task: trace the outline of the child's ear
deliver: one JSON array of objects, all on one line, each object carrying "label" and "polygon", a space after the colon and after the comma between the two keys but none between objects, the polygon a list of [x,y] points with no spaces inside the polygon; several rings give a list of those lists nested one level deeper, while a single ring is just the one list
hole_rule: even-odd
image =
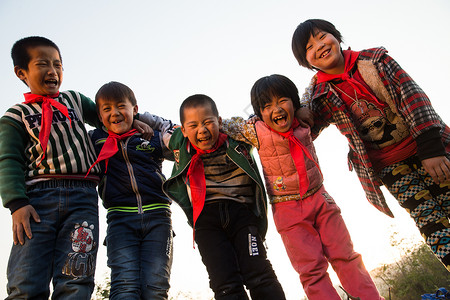
[{"label": "child's ear", "polygon": [[138,112],[138,105],[136,104],[133,108],[133,116],[135,116]]},{"label": "child's ear", "polygon": [[14,68],[14,72],[19,79],[25,82],[26,78],[26,73],[24,69],[18,66],[15,66]]},{"label": "child's ear", "polygon": [[187,138],[187,134],[186,134],[184,126],[181,126],[181,130],[183,134],[184,137]]},{"label": "child's ear", "polygon": [[219,115],[218,120],[219,126],[219,130],[222,130],[222,119]]}]

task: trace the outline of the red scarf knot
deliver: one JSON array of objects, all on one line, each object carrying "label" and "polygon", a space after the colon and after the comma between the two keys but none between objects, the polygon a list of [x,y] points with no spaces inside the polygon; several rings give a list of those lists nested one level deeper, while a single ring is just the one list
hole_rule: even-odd
[{"label": "red scarf knot", "polygon": [[270,130],[284,137],[289,140],[289,149],[295,165],[299,179],[299,193],[301,198],[308,191],[309,187],[309,179],[307,173],[306,167],[305,156],[309,159],[314,162],[321,173],[320,168],[317,163],[308,150],[298,139],[294,134],[294,129],[300,126],[298,120],[294,118],[293,122],[290,129],[285,132],[279,132],[273,129],[269,125],[268,127]]},{"label": "red scarf knot", "polygon": [[108,130],[108,136],[99,154],[97,159],[90,167],[86,175],[87,176],[93,167],[98,163],[103,160],[105,160],[105,174],[107,170],[108,162],[109,158],[113,156],[117,153],[119,149],[118,146],[118,142],[124,139],[133,135],[138,132],[136,129],[132,129],[120,135]]},{"label": "red scarf knot", "polygon": [[374,94],[371,92],[362,84],[351,75],[351,73],[356,63],[359,56],[360,52],[353,51],[349,50],[344,50],[343,53],[345,65],[344,69],[344,73],[340,74],[329,74],[322,71],[317,71],[317,80],[316,84],[333,80],[338,79],[345,81],[353,88],[358,95],[369,95],[373,101],[379,105],[382,105]]},{"label": "red scarf knot", "polygon": [[37,103],[42,103],[41,129],[39,133],[39,141],[41,145],[43,153],[41,160],[38,162],[37,166],[39,166],[45,156],[48,142],[50,134],[53,116],[52,106],[59,110],[62,114],[68,118],[71,124],[72,120],[69,116],[68,110],[66,106],[53,98],[59,97],[59,92],[53,95],[40,95],[28,93],[24,93],[25,100],[24,104]]}]

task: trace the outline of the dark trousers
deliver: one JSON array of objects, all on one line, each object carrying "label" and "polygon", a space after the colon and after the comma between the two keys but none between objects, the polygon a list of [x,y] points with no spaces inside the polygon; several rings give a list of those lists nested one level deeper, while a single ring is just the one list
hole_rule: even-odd
[{"label": "dark trousers", "polygon": [[195,238],[203,262],[207,269],[210,280],[210,286],[215,294],[215,299],[226,300],[231,299],[235,300],[248,299],[244,286],[249,290],[252,299],[260,299],[281,300],[286,298],[269,261],[266,256],[266,252],[257,228],[257,218],[247,205],[233,201],[216,201],[212,203],[206,204],[196,223]]}]

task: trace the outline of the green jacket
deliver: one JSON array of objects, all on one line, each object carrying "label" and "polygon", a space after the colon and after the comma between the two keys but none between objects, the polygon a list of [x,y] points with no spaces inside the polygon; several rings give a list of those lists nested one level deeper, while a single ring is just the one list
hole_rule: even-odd
[{"label": "green jacket", "polygon": [[[168,148],[174,153],[175,159],[171,177],[164,182],[163,186],[163,190],[168,197],[180,205],[187,217],[191,227],[193,223],[193,211],[191,202],[187,191],[186,182],[186,174],[192,158],[192,154],[187,149],[188,139],[184,137],[179,127],[174,132],[170,138]],[[258,218],[258,227],[261,237],[264,238],[267,231],[267,201],[262,179],[261,178],[255,161],[251,153],[252,147],[244,143],[238,142],[228,137],[228,147],[226,152],[228,157],[248,175],[255,182],[255,201],[251,206],[252,210]]]}]

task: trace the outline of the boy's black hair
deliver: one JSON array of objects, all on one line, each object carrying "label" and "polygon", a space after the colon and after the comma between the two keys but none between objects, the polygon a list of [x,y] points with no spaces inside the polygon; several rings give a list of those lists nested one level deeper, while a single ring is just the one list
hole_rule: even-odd
[{"label": "boy's black hair", "polygon": [[307,62],[306,56],[306,47],[311,35],[315,36],[319,30],[325,32],[332,34],[340,43],[344,40],[343,39],[341,34],[333,24],[325,20],[319,19],[308,19],[298,25],[293,35],[292,42],[292,50],[295,57],[300,65],[309,69],[316,69]]},{"label": "boy's black hair", "polygon": [[134,93],[128,86],[119,82],[111,81],[111,82],[104,84],[97,92],[95,96],[95,102],[97,106],[97,110],[99,109],[99,105],[98,101],[100,99],[119,102],[127,98],[134,107],[137,103]]},{"label": "boy's black hair", "polygon": [[47,46],[55,48],[58,52],[62,63],[62,57],[59,49],[57,45],[52,41],[44,37],[36,36],[29,36],[31,37],[26,37],[16,41],[12,48],[11,52],[11,56],[13,61],[14,66],[20,67],[21,69],[28,70],[28,65],[31,58],[28,49],[40,46]]},{"label": "boy's black hair", "polygon": [[194,108],[199,106],[203,106],[210,105],[211,109],[213,113],[216,117],[219,117],[219,115],[216,104],[215,103],[209,96],[202,94],[197,94],[190,96],[184,100],[180,107],[180,121],[183,126],[185,119],[184,114],[184,110],[187,108]]},{"label": "boy's black hair", "polygon": [[256,81],[251,90],[251,103],[255,114],[260,118],[262,118],[261,111],[265,104],[271,102],[273,98],[277,98],[286,97],[291,99],[295,110],[300,109],[300,101],[297,88],[293,82],[288,78],[282,75],[275,74],[263,77]]}]

